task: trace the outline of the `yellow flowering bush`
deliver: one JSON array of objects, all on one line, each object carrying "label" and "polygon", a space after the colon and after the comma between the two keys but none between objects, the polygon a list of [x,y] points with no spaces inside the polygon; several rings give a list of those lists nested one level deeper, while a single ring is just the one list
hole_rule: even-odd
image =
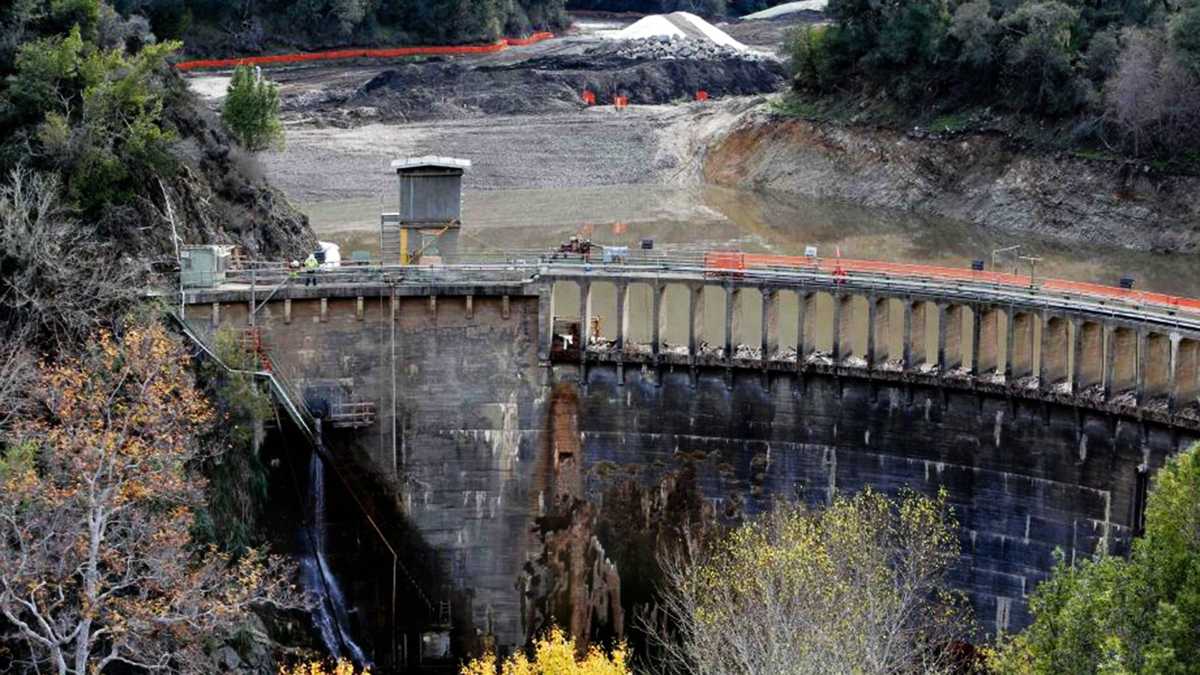
[{"label": "yellow flowering bush", "polygon": [[355,669],[354,665],[343,659],[337,662],[331,671],[324,662],[316,661],[296,664],[290,668],[283,668],[279,669],[279,675],[372,675],[368,667],[360,671]]},{"label": "yellow flowering bush", "polygon": [[535,642],[532,662],[522,651],[503,661],[498,671],[496,658],[492,653],[468,663],[461,668],[461,675],[561,675],[632,675],[627,662],[627,650],[624,644],[619,645],[611,654],[606,654],[596,646],[592,646],[583,658],[577,657],[574,639],[565,635],[561,629],[555,627]]}]

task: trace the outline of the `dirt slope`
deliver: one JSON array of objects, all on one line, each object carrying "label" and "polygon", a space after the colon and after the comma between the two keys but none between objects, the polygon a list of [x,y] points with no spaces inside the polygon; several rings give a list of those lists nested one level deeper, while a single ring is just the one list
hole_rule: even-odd
[{"label": "dirt slope", "polygon": [[1002,231],[1047,235],[1075,241],[1121,246],[1142,250],[1195,252],[1200,244],[1200,178],[1154,175],[1145,168],[1062,155],[1048,156],[1023,154],[998,136],[970,136],[951,139],[914,138],[897,131],[824,125],[776,117],[761,108],[744,115],[732,129],[713,143],[705,159],[704,178],[720,185],[774,189],[807,197],[841,200],[867,206],[908,209],[959,219]]}]

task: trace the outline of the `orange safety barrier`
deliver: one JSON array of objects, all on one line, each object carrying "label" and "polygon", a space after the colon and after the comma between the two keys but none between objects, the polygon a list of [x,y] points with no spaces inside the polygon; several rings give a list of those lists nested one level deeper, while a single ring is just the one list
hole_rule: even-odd
[{"label": "orange safety barrier", "polygon": [[[822,260],[816,257],[757,254],[746,254],[735,252],[710,252],[705,255],[705,266],[717,270],[742,269],[749,267],[786,267],[830,272],[841,277],[857,272],[881,275],[932,278],[1030,288],[1032,283],[1027,275],[972,270],[919,264],[836,258]],[[1053,291],[1164,307],[1200,313],[1200,299],[1109,286],[1093,283],[1047,278],[1037,280],[1036,287],[1044,291]]]},{"label": "orange safety barrier", "polygon": [[614,105],[616,109],[620,110],[626,108],[628,105],[628,96],[614,96]]},{"label": "orange safety barrier", "polygon": [[511,46],[528,46],[555,36],[550,32],[538,32],[527,38],[506,38],[490,44],[450,46],[420,46],[384,49],[350,49],[315,52],[229,58],[192,60],[177,63],[176,68],[185,71],[200,69],[225,69],[243,65],[273,65],[361,58],[394,58],[424,56],[451,56],[496,53],[502,51]]},{"label": "orange safety barrier", "polygon": [[584,90],[582,94],[582,99],[585,104],[590,105],[596,105],[596,96],[594,92],[588,90]]},{"label": "orange safety barrier", "polygon": [[696,94],[695,100],[699,102],[709,101],[709,93],[705,90],[699,90]]}]

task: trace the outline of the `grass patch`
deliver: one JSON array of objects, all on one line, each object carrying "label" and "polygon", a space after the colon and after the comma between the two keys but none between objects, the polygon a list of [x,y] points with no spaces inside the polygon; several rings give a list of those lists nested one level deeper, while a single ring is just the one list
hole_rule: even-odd
[{"label": "grass patch", "polygon": [[929,130],[936,133],[955,133],[965,131],[972,127],[972,116],[966,112],[942,115],[929,122]]}]

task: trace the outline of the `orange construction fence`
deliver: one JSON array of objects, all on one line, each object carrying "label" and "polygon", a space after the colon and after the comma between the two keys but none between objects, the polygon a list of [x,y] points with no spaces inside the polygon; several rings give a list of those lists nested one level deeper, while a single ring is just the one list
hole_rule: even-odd
[{"label": "orange construction fence", "polygon": [[708,101],[710,97],[708,92],[705,90],[698,90],[695,97],[695,101],[701,102]]},{"label": "orange construction fence", "polygon": [[[1030,276],[917,264],[839,258],[825,259],[803,256],[789,256],[732,252],[710,252],[705,255],[705,267],[717,270],[740,270],[756,267],[788,267],[828,272],[841,276],[857,273],[903,277],[934,278],[1030,288]],[[1200,299],[1114,287],[1094,283],[1045,278],[1037,280],[1037,287],[1044,291],[1055,291],[1099,298],[1121,300],[1132,303],[1154,305],[1179,310],[1200,313]]]},{"label": "orange construction fence", "polygon": [[482,54],[500,52],[511,46],[528,46],[555,36],[549,32],[538,32],[527,38],[506,38],[490,44],[447,46],[419,46],[384,49],[350,49],[315,52],[229,58],[192,60],[177,63],[176,68],[185,71],[200,69],[227,69],[242,65],[274,65],[362,58],[393,58],[423,56],[448,56]]},{"label": "orange construction fence", "polygon": [[628,105],[628,96],[614,96],[614,105],[616,109],[620,110],[626,108]]},{"label": "orange construction fence", "polygon": [[582,99],[585,104],[590,105],[596,105],[596,97],[595,93],[589,90],[584,90],[582,93]]}]

